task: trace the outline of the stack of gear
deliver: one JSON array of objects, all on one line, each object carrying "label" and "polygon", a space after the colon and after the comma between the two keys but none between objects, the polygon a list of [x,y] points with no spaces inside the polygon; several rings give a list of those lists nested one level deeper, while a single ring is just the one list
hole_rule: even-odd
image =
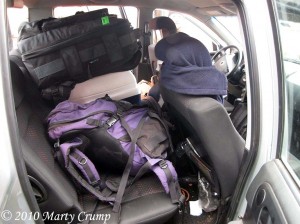
[{"label": "stack of gear", "polygon": [[57,102],[68,99],[70,93],[75,84],[97,76],[113,72],[123,71],[127,71],[136,67],[139,62],[141,57],[140,46],[137,40],[137,33],[131,26],[128,20],[118,18],[114,15],[109,15],[107,8],[86,13],[82,13],[72,16],[60,19],[51,18],[24,24],[20,29],[20,34],[18,44],[18,48],[22,56],[22,59],[30,75],[42,92],[42,96],[47,99],[51,99]]}]

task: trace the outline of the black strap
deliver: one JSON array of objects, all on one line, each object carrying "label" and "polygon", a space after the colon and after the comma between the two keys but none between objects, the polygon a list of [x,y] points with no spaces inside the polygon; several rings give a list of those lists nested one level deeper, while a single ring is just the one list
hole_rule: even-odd
[{"label": "black strap", "polygon": [[130,102],[124,101],[120,100],[122,101],[114,101],[117,107],[117,114],[118,116],[122,116],[124,112],[125,112],[133,108],[133,106]]},{"label": "black strap", "polygon": [[[82,177],[75,168],[71,161],[70,160],[69,155],[67,155],[66,160],[66,165],[65,167],[75,180],[79,183],[88,191],[98,198],[99,200],[104,201],[113,201],[116,199],[112,196],[105,197],[100,191],[96,189],[92,186],[83,178]],[[71,150],[71,147],[68,149]]]},{"label": "black strap", "polygon": [[75,179],[77,181],[88,191],[98,198],[101,201],[113,201],[116,199],[112,196],[106,197],[103,196],[101,192],[97,190],[85,181],[82,177],[77,171],[74,167],[73,165],[70,165],[67,167],[66,168],[68,171]]},{"label": "black strap", "polygon": [[150,45],[150,41],[151,33],[149,30],[149,24],[147,21],[144,25],[143,42],[143,62],[149,63],[149,59],[148,46]]},{"label": "black strap", "polygon": [[86,175],[88,175],[88,178],[91,183],[90,184],[95,188],[99,189],[99,183],[97,179],[96,179],[94,174],[92,172],[90,168],[87,164],[88,163],[81,163],[82,160],[83,162],[85,158],[84,158],[79,154],[75,151],[71,151],[73,152],[70,152],[69,156],[71,156],[75,158],[78,162],[79,163],[80,163],[82,167],[85,171]]},{"label": "black strap", "polygon": [[[174,180],[174,179],[170,170],[168,166],[166,165],[165,160],[161,160],[159,163],[160,168],[163,170],[167,178],[167,182],[169,187],[172,203],[183,203],[184,200],[180,191],[180,187],[178,183],[178,181]],[[130,183],[129,187],[133,185],[133,183],[134,183],[141,178],[144,174],[150,170],[152,166],[150,162],[148,161],[142,166],[134,178]]]},{"label": "black strap", "polygon": [[53,74],[66,70],[65,62],[64,62],[62,58],[58,58],[58,59],[52,61],[38,67],[34,68],[34,73],[35,71],[36,76],[38,79],[39,80],[43,79]]},{"label": "black strap", "polygon": [[133,106],[132,104],[126,101],[114,101],[110,99],[110,101],[114,102],[117,108],[117,111],[105,122],[104,127],[106,127],[108,129],[114,125],[124,114],[124,112],[125,112],[131,109]]},{"label": "black strap", "polygon": [[75,85],[75,83],[71,81],[67,81],[57,86],[52,86],[42,90],[41,93],[42,97],[45,99],[53,101],[56,104],[68,99],[71,93],[71,92]]},{"label": "black strap", "polygon": [[136,174],[134,178],[130,183],[129,187],[130,187],[146,173],[150,170],[152,165],[147,161],[139,170],[137,174]]},{"label": "black strap", "polygon": [[[92,208],[93,208],[91,211],[91,212],[92,218],[94,214],[98,205],[99,201],[99,200],[96,199]],[[92,219],[90,218],[88,218],[84,220],[81,224],[89,224],[90,223]],[[86,215],[86,213],[83,214]],[[82,217],[81,221],[83,219]]]},{"label": "black strap", "polygon": [[[164,172],[167,178],[167,182],[169,187],[170,194],[172,202],[173,203],[178,203],[180,198],[180,189],[177,181],[175,180],[174,179],[172,174],[168,166],[167,165],[165,160],[161,160],[159,164],[160,167]],[[166,164],[163,164],[164,163]]]},{"label": "black strap", "polygon": [[[184,204],[185,198],[183,194],[181,194],[180,189],[180,187],[178,181],[174,179],[172,174],[165,160],[161,160],[158,165],[164,172],[167,178],[168,188],[169,186],[170,195],[172,203],[178,203],[179,208],[181,209],[183,204]],[[129,187],[131,187],[135,181],[136,182],[139,179],[147,172],[151,169],[152,166],[150,162],[148,161],[142,166],[134,178],[130,183]],[[155,166],[157,165],[156,163]]]},{"label": "black strap", "polygon": [[159,116],[160,117],[162,117],[162,111],[160,105],[158,103],[152,96],[148,95],[147,97],[142,100],[142,105],[146,105],[154,110]]},{"label": "black strap", "polygon": [[132,166],[134,155],[134,151],[135,153],[137,139],[140,133],[140,132],[145,120],[145,114],[139,123],[136,129],[132,131],[131,129],[123,117],[119,117],[122,125],[129,135],[131,139],[131,147],[129,156],[125,169],[124,169],[119,188],[116,196],[115,203],[113,208],[113,212],[120,212],[120,208],[122,200],[125,190],[130,172]]}]

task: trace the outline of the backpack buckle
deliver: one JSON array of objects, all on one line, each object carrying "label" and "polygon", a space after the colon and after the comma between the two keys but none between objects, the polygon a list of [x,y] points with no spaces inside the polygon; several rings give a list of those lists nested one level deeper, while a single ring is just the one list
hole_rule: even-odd
[{"label": "backpack buckle", "polygon": [[58,150],[58,149],[60,146],[60,140],[58,138],[57,142],[54,143],[54,149],[57,150]]},{"label": "backpack buckle", "polygon": [[84,165],[87,163],[87,159],[84,157],[82,158],[78,161],[79,164],[83,166]]},{"label": "backpack buckle", "polygon": [[168,165],[166,161],[165,160],[161,160],[159,163],[160,168],[165,169],[169,166]]},{"label": "backpack buckle", "polygon": [[99,181],[95,180],[95,181],[91,183],[91,186],[95,188],[96,190],[100,190]]},{"label": "backpack buckle", "polygon": [[119,119],[120,118],[116,115],[113,115],[113,116],[109,118],[106,122],[106,124],[108,127],[109,128],[113,126]]}]

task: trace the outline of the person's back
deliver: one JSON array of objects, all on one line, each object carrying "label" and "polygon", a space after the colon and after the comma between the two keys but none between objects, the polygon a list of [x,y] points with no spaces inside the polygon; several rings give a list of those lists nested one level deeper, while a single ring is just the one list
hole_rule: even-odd
[{"label": "person's back", "polygon": [[[175,24],[173,20],[168,17],[164,16],[160,16],[154,18],[149,21],[149,28],[153,30],[160,30],[162,38],[165,38],[178,32]],[[158,83],[157,83],[150,89],[149,94],[149,96],[151,96],[157,101],[159,101],[160,97],[160,92]],[[158,66],[153,66],[156,67]]]},{"label": "person's back", "polygon": [[155,50],[156,57],[164,62],[161,69],[160,80],[160,85],[162,85],[166,88],[182,94],[199,95],[211,96],[221,102],[223,102],[222,95],[227,95],[227,80],[224,74],[218,71],[212,64],[209,52],[205,46],[199,41],[191,37],[184,33],[179,32],[168,36],[157,43]]},{"label": "person's back", "polygon": [[191,37],[184,33],[180,32],[175,34],[174,34],[167,37],[158,42],[155,48],[155,54],[160,56],[160,60],[164,61],[166,63],[171,63],[175,65],[183,67],[188,66],[196,66],[201,67],[212,66],[211,58],[207,49],[201,42],[196,39]]}]

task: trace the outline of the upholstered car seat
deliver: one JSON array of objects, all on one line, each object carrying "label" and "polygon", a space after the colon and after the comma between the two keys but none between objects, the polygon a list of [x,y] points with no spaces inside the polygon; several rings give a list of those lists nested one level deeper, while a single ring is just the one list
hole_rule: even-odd
[{"label": "upholstered car seat", "polygon": [[219,192],[224,200],[233,193],[239,173],[244,150],[245,142],[235,129],[224,106],[216,100],[210,97],[186,95],[180,94],[160,86],[161,94],[170,111],[179,123],[185,130],[187,136],[192,138],[197,145],[195,148],[200,156],[202,156],[211,167],[216,178],[212,183],[217,189],[219,185]]},{"label": "upholstered car seat", "polygon": [[[53,147],[49,142],[44,124],[45,117],[47,116],[51,109],[42,99],[38,90],[34,84],[20,69],[20,66],[15,65],[16,57],[10,65],[14,95],[14,100],[20,139],[22,146],[21,150],[24,156],[27,172],[30,177],[33,190],[42,213],[47,212],[58,214],[68,213],[77,215],[83,212],[94,214],[110,214],[111,216],[107,223],[118,223],[118,214],[110,212],[112,207],[108,204],[96,200],[92,195],[79,191],[70,178],[62,169],[55,160],[52,153]],[[176,204],[172,204],[170,197],[165,192],[160,182],[156,176],[151,174],[141,178],[128,189],[125,193],[120,216],[120,223],[164,223],[174,215],[178,209]],[[99,221],[92,221],[89,223],[99,223]]]}]

